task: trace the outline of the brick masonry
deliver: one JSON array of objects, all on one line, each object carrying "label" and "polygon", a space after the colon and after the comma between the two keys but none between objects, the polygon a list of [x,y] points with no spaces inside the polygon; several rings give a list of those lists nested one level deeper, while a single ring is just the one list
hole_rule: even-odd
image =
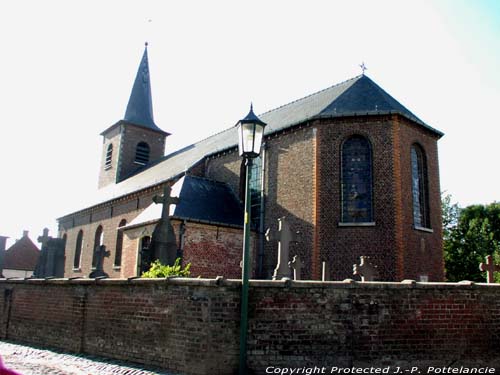
[{"label": "brick masonry", "polygon": [[[456,367],[486,365],[500,370],[500,285],[435,283],[374,283],[251,281],[249,311],[248,365],[255,374],[264,374],[267,366],[284,367],[332,366],[350,367],[379,366],[399,366],[403,368],[452,365]],[[0,338],[158,366],[181,374],[233,374],[238,367],[240,282],[233,280],[214,281],[205,279],[109,280],[0,280]]]}]

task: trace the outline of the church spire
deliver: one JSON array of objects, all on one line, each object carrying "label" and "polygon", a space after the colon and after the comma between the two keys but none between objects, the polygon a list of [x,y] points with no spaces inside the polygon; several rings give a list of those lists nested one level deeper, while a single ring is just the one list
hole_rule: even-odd
[{"label": "church spire", "polygon": [[147,48],[148,44],[146,41],[144,51],[135,80],[125,114],[124,121],[154,130],[163,132],[154,122],[151,90]]}]

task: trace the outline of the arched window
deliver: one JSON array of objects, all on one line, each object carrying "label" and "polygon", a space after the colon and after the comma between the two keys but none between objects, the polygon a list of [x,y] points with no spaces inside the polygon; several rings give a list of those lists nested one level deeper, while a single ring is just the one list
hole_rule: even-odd
[{"label": "arched window", "polygon": [[111,168],[112,164],[112,160],[113,146],[112,144],[109,144],[107,148],[105,162],[105,166],[104,166],[106,170]]},{"label": "arched window", "polygon": [[103,226],[99,225],[95,233],[93,250],[92,267],[95,268],[97,264],[96,250],[97,251],[98,251],[100,246],[103,245]]},{"label": "arched window", "polygon": [[78,269],[80,268],[81,256],[83,241],[83,232],[81,229],[78,233],[76,241],[75,251],[74,258],[74,263],[73,267],[74,269]]},{"label": "arched window", "polygon": [[148,144],[144,142],[137,143],[136,150],[135,158],[134,162],[143,165],[147,164],[149,162],[150,148]]},{"label": "arched window", "polygon": [[[251,205],[251,222],[253,227],[258,227],[260,223],[261,204],[262,180],[262,160],[261,155],[253,159],[251,168],[249,184]],[[243,159],[240,167],[239,196],[240,200],[244,203],[245,197],[246,173],[246,168],[245,161]]]},{"label": "arched window", "polygon": [[342,222],[347,223],[365,223],[373,221],[372,182],[372,155],[370,142],[365,137],[358,135],[354,135],[347,139],[342,146],[341,157],[342,165],[341,170],[342,174],[341,181],[341,192]]},{"label": "arched window", "polygon": [[412,182],[413,212],[414,226],[417,227],[430,228],[429,201],[426,157],[424,151],[421,146],[414,144],[411,148],[411,160]]},{"label": "arched window", "polygon": [[[117,231],[116,248],[114,264],[115,267],[120,267],[121,265],[122,252],[123,244],[123,231],[119,230]],[[119,224],[118,228],[125,226],[126,224],[126,220],[122,219]]]}]

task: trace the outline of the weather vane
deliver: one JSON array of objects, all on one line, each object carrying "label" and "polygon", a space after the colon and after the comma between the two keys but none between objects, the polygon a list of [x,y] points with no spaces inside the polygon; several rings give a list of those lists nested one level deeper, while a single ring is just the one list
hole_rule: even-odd
[{"label": "weather vane", "polygon": [[364,62],[363,62],[359,65],[360,69],[361,67],[362,73],[364,76],[366,69],[367,71],[367,68]]}]

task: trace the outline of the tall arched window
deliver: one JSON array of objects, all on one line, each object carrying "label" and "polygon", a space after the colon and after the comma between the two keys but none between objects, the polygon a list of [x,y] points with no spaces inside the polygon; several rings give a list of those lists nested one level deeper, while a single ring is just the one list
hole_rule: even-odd
[{"label": "tall arched window", "polygon": [[[117,231],[116,248],[114,264],[115,267],[120,267],[121,265],[122,252],[123,244],[123,231],[119,230]],[[119,224],[118,228],[125,226],[126,224],[126,220],[122,219]]]},{"label": "tall arched window", "polygon": [[372,176],[372,155],[370,142],[365,137],[358,135],[354,135],[343,142],[341,154],[342,166],[341,189],[342,223],[365,223],[373,221]]},{"label": "tall arched window", "polygon": [[93,250],[92,267],[95,268],[97,264],[97,261],[96,252],[103,243],[103,226],[99,225],[95,233]]},{"label": "tall arched window", "polygon": [[81,258],[81,254],[83,242],[83,230],[80,230],[78,233],[76,242],[74,258],[74,263],[73,268],[75,269],[79,269],[80,267]]},{"label": "tall arched window", "polygon": [[411,148],[411,160],[412,182],[413,212],[414,226],[417,227],[430,228],[429,202],[428,183],[426,159],[424,151],[421,146],[414,144]]},{"label": "tall arched window", "polygon": [[148,163],[149,162],[150,148],[148,144],[144,142],[137,143],[136,150],[135,158],[134,162],[140,164],[144,165]]},{"label": "tall arched window", "polygon": [[113,146],[112,144],[109,144],[107,148],[105,160],[105,166],[104,166],[106,170],[111,168],[112,164],[112,160]]}]

